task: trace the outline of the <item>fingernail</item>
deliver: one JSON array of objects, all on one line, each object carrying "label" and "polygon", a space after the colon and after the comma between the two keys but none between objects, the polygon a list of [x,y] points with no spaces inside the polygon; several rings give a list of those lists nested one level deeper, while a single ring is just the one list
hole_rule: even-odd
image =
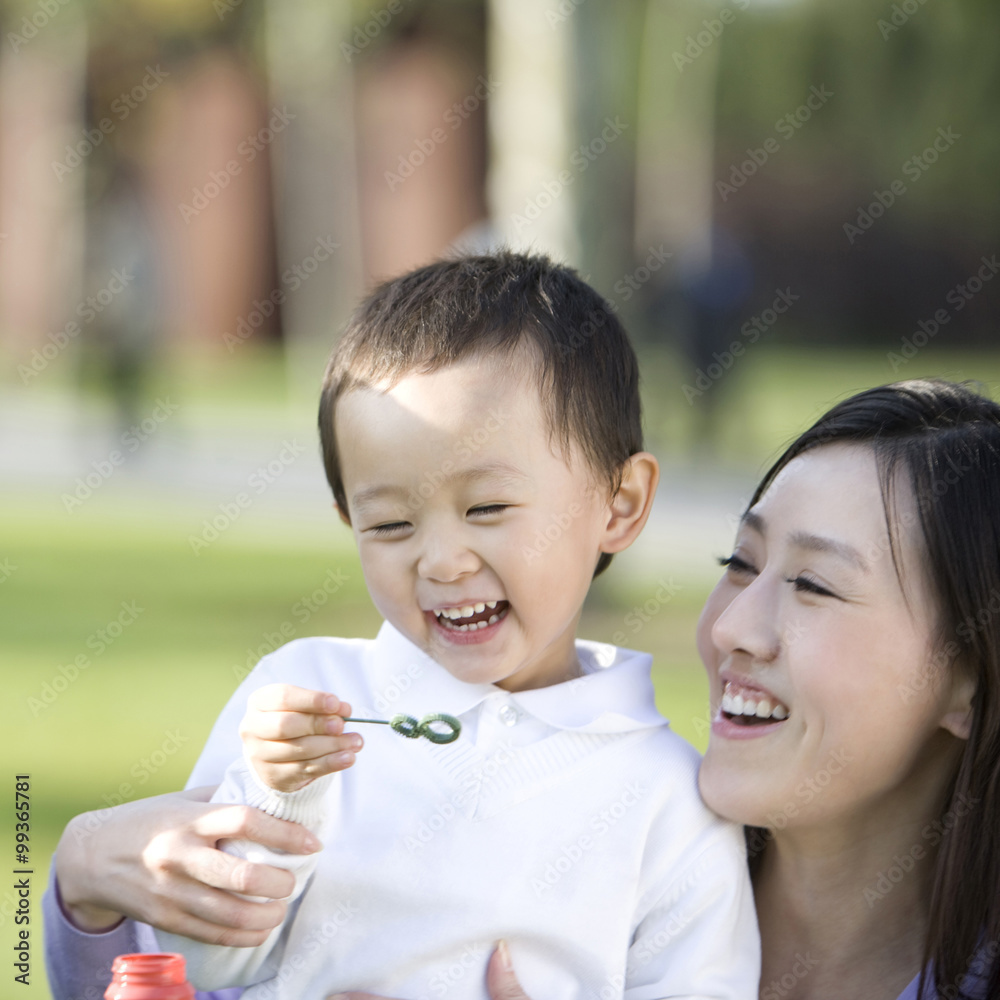
[{"label": "fingernail", "polygon": [[354,750],[358,750],[362,747],[363,743],[362,737],[358,734],[354,734],[350,739],[350,745]]},{"label": "fingernail", "polygon": [[346,766],[352,764],[355,759],[354,753],[350,751],[342,751],[337,754],[336,757],[337,762]]},{"label": "fingernail", "polygon": [[502,940],[498,943],[497,949],[502,969],[507,972],[513,971],[513,967],[508,947],[506,941]]},{"label": "fingernail", "polygon": [[318,839],[310,835],[305,838],[304,845],[304,851],[307,853],[315,852],[321,849],[322,845]]}]

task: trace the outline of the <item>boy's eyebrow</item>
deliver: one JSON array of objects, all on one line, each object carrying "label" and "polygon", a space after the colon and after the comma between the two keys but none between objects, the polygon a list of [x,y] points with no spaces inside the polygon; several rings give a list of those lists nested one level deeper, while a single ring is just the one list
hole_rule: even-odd
[{"label": "boy's eyebrow", "polygon": [[[857,549],[847,543],[806,532],[798,531],[788,536],[793,545],[811,551],[834,554],[852,564],[865,573],[870,573],[870,566]],[[753,511],[746,511],[741,522],[747,527],[763,536],[766,532],[766,523],[762,517]]]},{"label": "boy's eyebrow", "polygon": [[[498,479],[498,485],[522,485],[529,480],[528,476],[515,466],[503,461],[495,461],[483,465],[462,469],[449,473],[438,472],[425,475],[421,481],[439,484],[456,481],[471,484],[486,479]],[[381,499],[396,497],[407,497],[413,491],[400,485],[382,484],[367,487],[358,491],[350,499],[350,507],[355,510],[363,508]]]}]

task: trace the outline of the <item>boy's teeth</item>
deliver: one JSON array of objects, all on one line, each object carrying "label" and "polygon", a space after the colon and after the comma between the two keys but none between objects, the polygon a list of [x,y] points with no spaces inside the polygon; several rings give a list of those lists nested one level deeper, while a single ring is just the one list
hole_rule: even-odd
[{"label": "boy's teeth", "polygon": [[486,607],[485,603],[477,603],[474,607],[474,613],[481,613],[485,611]]},{"label": "boy's teeth", "polygon": [[491,625],[499,620],[499,615],[492,615],[488,620],[487,624]]},{"label": "boy's teeth", "polygon": [[457,617],[469,617],[475,613],[476,613],[475,607],[471,605],[466,605],[461,608],[461,614]]},{"label": "boy's teeth", "polygon": [[781,721],[789,717],[789,709],[779,702],[773,701],[769,697],[761,695],[754,697],[733,692],[728,682],[722,697],[722,710],[731,716],[755,717],[761,719],[772,719],[776,721]]},{"label": "boy's teeth", "polygon": [[485,607],[489,607],[491,609],[495,609],[497,605],[498,601],[489,601],[485,603]]}]

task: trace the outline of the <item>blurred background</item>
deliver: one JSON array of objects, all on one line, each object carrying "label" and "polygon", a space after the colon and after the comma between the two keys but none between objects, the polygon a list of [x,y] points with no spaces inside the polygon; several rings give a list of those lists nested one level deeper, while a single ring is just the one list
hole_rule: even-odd
[{"label": "blurred background", "polygon": [[[997,394],[1000,285],[1000,7],[989,0],[728,0],[195,0],[4,0],[0,12],[0,659],[5,692],[4,761],[32,780],[35,917],[55,841],[71,815],[181,786],[219,709],[259,657],[290,638],[313,634],[374,635],[378,626],[347,531],[334,516],[319,461],[315,416],[322,367],[354,302],[375,282],[454,251],[506,245],[543,251],[578,268],[621,312],[641,353],[648,443],[665,464],[656,510],[643,540],[595,585],[582,634],[655,652],[659,702],[680,733],[703,749],[707,734],[706,689],[693,645],[694,624],[757,476],[783,444],[834,401],[867,386],[927,373],[980,381]],[[32,986],[17,995],[45,996],[38,923]],[[0,889],[0,926],[13,938],[13,892]],[[11,811],[2,816],[4,843],[13,844]]]}]

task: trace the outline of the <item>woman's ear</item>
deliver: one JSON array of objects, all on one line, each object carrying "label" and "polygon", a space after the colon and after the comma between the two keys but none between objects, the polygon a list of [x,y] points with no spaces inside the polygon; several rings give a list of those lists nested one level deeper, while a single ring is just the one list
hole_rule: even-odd
[{"label": "woman's ear", "polygon": [[956,665],[953,669],[951,685],[952,695],[949,705],[940,721],[941,727],[958,738],[967,740],[971,734],[972,716],[972,702],[976,688],[976,679],[960,665]]},{"label": "woman's ear", "polygon": [[609,516],[600,550],[607,553],[620,552],[629,546],[642,530],[649,516],[659,477],[659,467],[657,459],[649,452],[637,452],[628,459],[623,469],[621,487],[609,504]]}]

